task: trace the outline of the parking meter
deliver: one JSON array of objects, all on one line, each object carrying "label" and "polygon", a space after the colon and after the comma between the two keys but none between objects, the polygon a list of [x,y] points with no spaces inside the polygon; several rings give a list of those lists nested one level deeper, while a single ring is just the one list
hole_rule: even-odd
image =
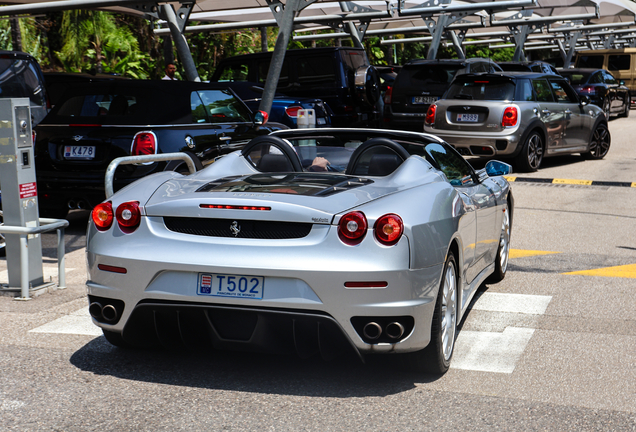
[{"label": "parking meter", "polygon": [[[0,186],[2,194],[2,209],[5,226],[28,227],[39,227],[39,221],[36,180],[29,98],[2,98],[0,102]],[[28,276],[30,285],[34,287],[43,285],[42,253],[41,238],[39,234],[29,235],[27,240],[28,256]],[[21,275],[20,238],[18,234],[5,234],[8,275],[10,288],[21,286]]]}]

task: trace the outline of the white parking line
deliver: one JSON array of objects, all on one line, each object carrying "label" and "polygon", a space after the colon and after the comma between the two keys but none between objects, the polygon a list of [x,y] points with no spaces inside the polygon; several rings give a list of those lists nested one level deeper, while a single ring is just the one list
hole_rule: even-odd
[{"label": "white parking line", "polygon": [[[528,328],[506,327],[502,333],[493,332],[461,331],[458,336],[456,343],[454,356],[450,368],[478,371],[501,373],[512,373],[517,363],[534,333],[534,329]],[[539,315],[544,314],[552,298],[551,296],[530,295],[486,292],[477,299],[472,309],[482,311]]]},{"label": "white parking line", "polygon": [[450,366],[455,369],[459,369],[499,373],[513,373],[517,362],[521,356],[534,332],[534,329],[525,328],[507,327],[502,333],[463,331],[459,333],[456,343],[455,352]]},{"label": "white parking line", "polygon": [[93,324],[87,307],[85,307],[68,315],[64,316],[37,328],[31,330],[28,332],[39,333],[75,334],[81,335],[98,336],[103,335],[100,328]]},{"label": "white parking line", "polygon": [[552,298],[551,296],[531,295],[500,293],[492,293],[486,292],[480,296],[471,309],[476,310],[499,312],[504,312],[530,314],[544,314]]},{"label": "white parking line", "polygon": [[[458,336],[451,368],[458,369],[498,373],[512,373],[518,361],[521,357],[535,330],[530,328],[507,327],[501,332],[461,331]],[[538,296],[517,294],[495,293],[483,293],[473,305],[474,310],[528,314],[544,314],[551,300],[551,296]],[[29,331],[35,333],[77,334],[79,335],[98,336],[102,335],[101,329],[92,323],[87,307],[86,307]]]}]

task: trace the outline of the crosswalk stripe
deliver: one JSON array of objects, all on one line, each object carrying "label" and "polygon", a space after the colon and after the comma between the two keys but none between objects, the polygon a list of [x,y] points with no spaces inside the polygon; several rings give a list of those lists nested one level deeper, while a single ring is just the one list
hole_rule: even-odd
[{"label": "crosswalk stripe", "polygon": [[93,324],[87,307],[86,307],[67,315],[46,324],[31,330],[28,332],[39,333],[74,334],[93,336],[99,336],[103,333],[100,328]]},{"label": "crosswalk stripe", "polygon": [[632,278],[636,279],[636,264],[631,264],[629,265],[625,265],[579,271],[563,273],[565,275],[583,275],[592,276],[609,277]]}]

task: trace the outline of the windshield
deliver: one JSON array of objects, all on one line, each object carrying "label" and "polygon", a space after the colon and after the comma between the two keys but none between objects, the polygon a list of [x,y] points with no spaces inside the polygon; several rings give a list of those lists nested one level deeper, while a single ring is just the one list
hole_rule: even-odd
[{"label": "windshield", "polygon": [[452,84],[447,93],[446,99],[486,100],[503,100],[510,101],[514,100],[515,86],[511,80],[491,79],[487,79],[477,78],[479,79],[465,81],[463,80]]},{"label": "windshield", "polygon": [[573,73],[561,72],[561,75],[568,79],[571,85],[579,85],[587,82],[590,75],[590,73]]}]

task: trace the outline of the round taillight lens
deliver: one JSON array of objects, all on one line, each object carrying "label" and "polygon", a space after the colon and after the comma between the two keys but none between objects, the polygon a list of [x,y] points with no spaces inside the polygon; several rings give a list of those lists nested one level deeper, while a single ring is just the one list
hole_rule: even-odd
[{"label": "round taillight lens", "polygon": [[139,226],[141,218],[141,213],[139,207],[139,202],[135,201],[121,203],[117,208],[116,213],[116,218],[118,223],[123,232],[129,233],[135,230]]},{"label": "round taillight lens", "polygon": [[108,202],[104,202],[98,205],[93,209],[91,214],[92,220],[98,230],[103,231],[108,230],[111,226],[113,222],[114,217],[112,208],[112,204],[109,200]]},{"label": "round taillight lens", "polygon": [[342,242],[349,245],[355,245],[360,243],[363,239],[367,230],[367,221],[365,215],[361,212],[352,212],[344,215],[340,220],[338,227],[338,235]]},{"label": "round taillight lens", "polygon": [[378,219],[375,224],[374,229],[376,239],[383,245],[391,246],[397,243],[401,237],[404,229],[401,217],[395,214],[386,214]]}]

